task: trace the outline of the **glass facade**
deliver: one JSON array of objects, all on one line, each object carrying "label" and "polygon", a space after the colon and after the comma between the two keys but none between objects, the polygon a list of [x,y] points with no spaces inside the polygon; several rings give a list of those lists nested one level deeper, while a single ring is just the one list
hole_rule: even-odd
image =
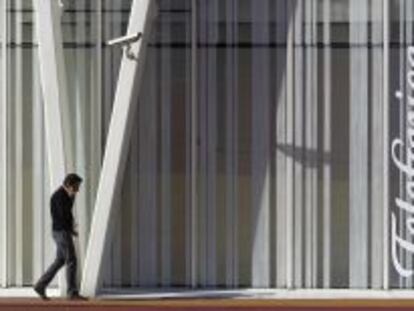
[{"label": "glass facade", "polygon": [[[414,0],[157,0],[157,13],[148,45],[143,86],[139,91],[137,112],[116,220],[115,232],[105,257],[103,287],[157,287],[190,286],[195,265],[197,286],[204,288],[348,288],[359,289],[412,288],[413,253],[411,175],[414,117],[411,120],[414,56],[412,52]],[[49,194],[42,100],[33,1],[3,0],[0,9],[0,113],[0,175],[0,210],[7,218],[2,218],[0,263],[6,268],[0,275],[3,287],[30,285],[52,259],[53,249],[49,236],[48,198]],[[64,0],[62,4],[62,26],[76,169],[87,180],[75,206],[81,231],[78,251],[83,262],[122,51],[104,43],[125,33],[132,1],[94,0]],[[191,199],[195,180],[195,207]],[[196,167],[196,180],[192,174],[192,167]],[[197,140],[192,141],[195,125]]]},{"label": "glass facade", "polygon": [[[50,193],[46,141],[42,90],[41,85],[37,34],[35,17],[36,9],[34,1],[22,0],[3,0],[1,4],[1,66],[0,90],[1,98],[1,184],[1,243],[0,262],[2,266],[0,277],[3,286],[23,286],[32,284],[51,262],[54,256],[54,247],[50,232],[49,199]],[[121,50],[107,48],[104,42],[125,33],[129,17],[131,1],[122,1],[62,1],[62,28],[64,55],[67,75],[69,102],[69,115],[74,147],[72,151],[76,169],[85,179],[82,193],[78,195],[76,211],[81,235],[78,246],[81,262],[84,258],[105,141],[105,137],[109,122],[121,55]]]},{"label": "glass facade", "polygon": [[407,168],[411,168],[413,164],[412,152],[413,148],[412,132],[413,124],[411,120],[412,110],[412,95],[413,91],[412,74],[414,66],[413,52],[413,13],[414,3],[410,1],[403,2],[392,1],[390,14],[392,22],[390,32],[391,43],[390,52],[390,89],[389,115],[390,123],[389,131],[390,165],[389,188],[390,211],[388,216],[390,223],[390,250],[389,254],[392,267],[390,271],[390,285],[397,288],[412,288],[413,284],[412,272],[413,266],[413,249],[409,247],[413,242],[411,225],[412,217],[412,211],[409,207],[413,204],[412,187],[412,175],[409,170],[403,169],[402,164],[405,164]]}]

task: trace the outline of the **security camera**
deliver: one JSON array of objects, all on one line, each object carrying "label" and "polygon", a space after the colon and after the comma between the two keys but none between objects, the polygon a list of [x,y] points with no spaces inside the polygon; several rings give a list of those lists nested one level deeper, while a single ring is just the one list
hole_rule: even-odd
[{"label": "security camera", "polygon": [[142,37],[142,33],[140,31],[139,33],[130,35],[123,36],[115,39],[110,40],[106,43],[110,46],[116,46],[118,45],[123,46],[127,46],[131,44],[132,43],[136,42]]},{"label": "security camera", "polygon": [[132,52],[131,44],[135,42],[139,41],[142,36],[142,32],[138,32],[140,33],[125,36],[110,40],[106,43],[110,46],[121,46],[124,51],[127,57],[128,58],[132,60],[137,60],[137,56]]}]

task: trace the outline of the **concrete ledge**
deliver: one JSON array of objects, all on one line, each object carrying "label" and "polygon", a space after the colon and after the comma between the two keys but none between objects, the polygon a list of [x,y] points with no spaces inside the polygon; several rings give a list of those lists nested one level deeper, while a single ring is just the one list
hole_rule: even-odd
[{"label": "concrete ledge", "polygon": [[[158,291],[158,293],[140,290],[126,294],[117,293],[101,294],[98,299],[93,299],[86,301],[72,301],[61,298],[55,298],[49,301],[43,301],[38,298],[32,298],[35,294],[29,289],[10,289],[1,291],[0,302],[0,311],[24,311],[31,310],[38,311],[42,310],[65,311],[69,310],[86,311],[92,311],[96,310],[103,311],[142,311],[146,310],[159,311],[172,311],[177,310],[196,311],[213,311],[217,310],[224,311],[250,310],[255,311],[261,310],[294,311],[337,310],[344,311],[379,310],[383,311],[392,310],[414,310],[414,295],[409,291],[398,291],[366,293],[369,291],[335,290],[296,290],[288,291],[280,290],[271,292],[270,290],[216,291],[207,291],[203,290],[189,291]],[[365,291],[364,298],[352,298],[363,294]],[[6,298],[5,294],[13,295]],[[317,293],[320,298],[314,298]],[[52,289],[48,294],[52,296]],[[28,296],[22,298],[23,294]]]},{"label": "concrete ledge", "polygon": [[200,289],[168,289],[116,288],[107,288],[100,291],[98,297],[104,300],[112,299],[131,300],[173,299],[205,299],[250,300],[318,300],[400,300],[413,300],[414,307],[414,293],[411,289],[403,290],[369,290],[347,289],[299,289],[295,290],[273,289],[240,289],[236,290],[214,289],[210,290]]},{"label": "concrete ledge", "polygon": [[[409,289],[405,290],[369,290],[347,289],[299,289],[295,290],[275,289],[213,289],[209,290],[203,289],[172,288],[166,289],[155,288],[153,289],[131,288],[106,288],[99,291],[98,300],[126,300],[189,299],[208,299],[263,300],[288,300],[292,299],[325,300],[339,299],[362,300],[414,300],[414,291]],[[30,286],[21,288],[12,288],[0,289],[0,298],[32,298],[37,296]],[[56,288],[49,288],[46,293],[51,297],[59,297],[59,290]]]},{"label": "concrete ledge", "polygon": [[[0,299],[3,298],[31,298],[38,297],[31,287],[24,287],[22,288],[0,288]],[[59,297],[59,290],[56,288],[50,288],[52,289],[47,289],[47,294],[51,297]]]}]

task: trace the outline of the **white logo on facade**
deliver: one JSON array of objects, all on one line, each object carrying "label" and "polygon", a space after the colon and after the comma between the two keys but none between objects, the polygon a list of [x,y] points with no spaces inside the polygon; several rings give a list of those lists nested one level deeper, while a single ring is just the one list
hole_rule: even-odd
[{"label": "white logo on facade", "polygon": [[[391,153],[394,164],[398,167],[399,171],[405,175],[407,181],[405,185],[406,194],[407,199],[399,198],[395,198],[395,203],[399,210],[404,210],[407,214],[405,221],[404,227],[411,237],[414,235],[414,204],[412,203],[414,199],[414,47],[409,47],[407,53],[408,67],[406,79],[407,79],[407,93],[406,95],[407,101],[404,101],[404,95],[401,91],[397,91],[395,95],[401,105],[406,105],[406,139],[405,143],[401,138],[395,138],[392,143]],[[392,261],[394,266],[399,274],[404,277],[409,277],[414,274],[414,270],[403,267],[398,257],[397,252],[398,247],[410,253],[414,254],[414,243],[398,235],[398,229],[396,216],[394,212],[391,212],[391,243]]]}]

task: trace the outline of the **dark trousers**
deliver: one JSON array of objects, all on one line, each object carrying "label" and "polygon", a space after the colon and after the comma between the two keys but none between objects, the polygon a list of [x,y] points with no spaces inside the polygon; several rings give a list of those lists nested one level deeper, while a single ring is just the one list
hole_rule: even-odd
[{"label": "dark trousers", "polygon": [[59,270],[66,264],[66,270],[67,290],[68,296],[73,295],[78,293],[76,282],[77,260],[74,246],[72,236],[69,232],[63,231],[53,231],[53,238],[56,244],[57,250],[56,257],[54,261],[51,265],[39,280],[35,286],[41,289],[45,289],[52,280]]}]

